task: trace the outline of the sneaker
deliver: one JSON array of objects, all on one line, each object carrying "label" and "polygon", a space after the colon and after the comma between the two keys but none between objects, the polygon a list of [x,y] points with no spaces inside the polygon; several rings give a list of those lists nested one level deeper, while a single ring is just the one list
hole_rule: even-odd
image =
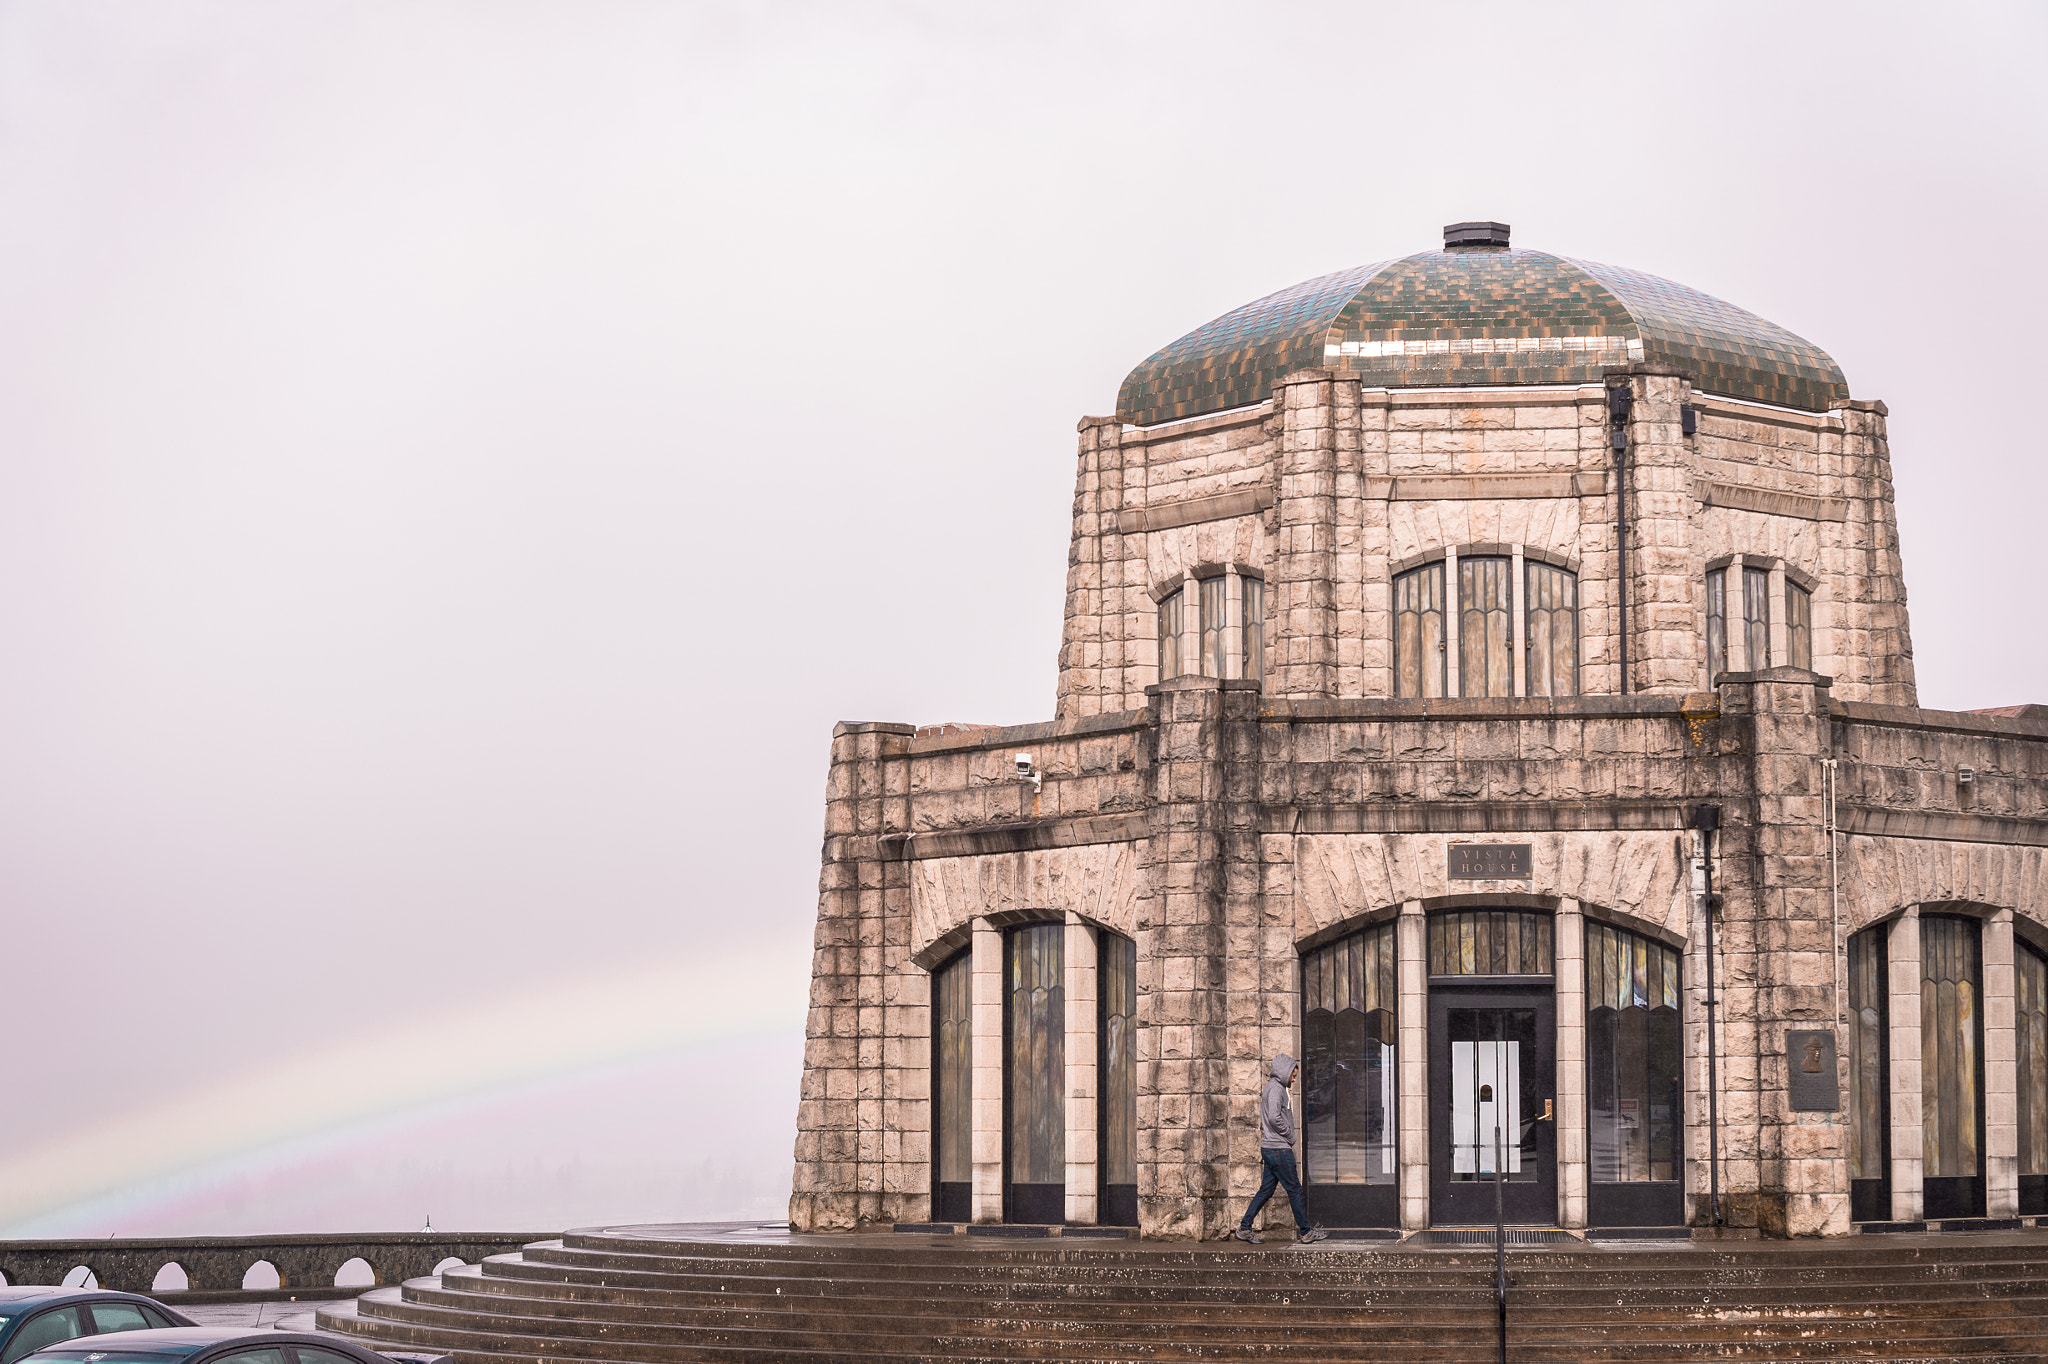
[{"label": "sneaker", "polygon": [[1309,1244],[1323,1241],[1328,1239],[1328,1233],[1318,1225],[1297,1236],[1297,1244]]},{"label": "sneaker", "polygon": [[1256,1245],[1263,1243],[1263,1236],[1257,1232],[1248,1228],[1240,1227],[1232,1233],[1235,1239]]}]

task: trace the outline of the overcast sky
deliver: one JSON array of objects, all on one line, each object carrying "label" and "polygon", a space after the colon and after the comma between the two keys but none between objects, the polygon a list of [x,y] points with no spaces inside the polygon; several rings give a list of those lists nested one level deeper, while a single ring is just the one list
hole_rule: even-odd
[{"label": "overcast sky", "polygon": [[455,1226],[539,1231],[605,1220],[780,1214],[787,1196],[829,728],[836,719],[1031,721],[1052,711],[1077,417],[1111,411],[1122,375],[1160,346],[1230,307],[1319,273],[1435,247],[1446,221],[1502,219],[1518,243],[1653,272],[1741,304],[1827,348],[1859,397],[1887,401],[1923,705],[1963,708],[2048,699],[2037,607],[2044,442],[2041,405],[2046,24],[2041,6],[1226,5],[149,3],[0,3],[0,1038],[0,1234],[166,1234]]}]

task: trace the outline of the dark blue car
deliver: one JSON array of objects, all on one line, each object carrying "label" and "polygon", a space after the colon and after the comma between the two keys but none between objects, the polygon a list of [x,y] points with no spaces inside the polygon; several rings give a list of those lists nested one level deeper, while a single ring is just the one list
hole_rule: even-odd
[{"label": "dark blue car", "polygon": [[0,1288],[0,1364],[12,1364],[40,1349],[78,1337],[141,1330],[191,1326],[189,1319],[141,1295],[94,1289],[24,1286]]}]

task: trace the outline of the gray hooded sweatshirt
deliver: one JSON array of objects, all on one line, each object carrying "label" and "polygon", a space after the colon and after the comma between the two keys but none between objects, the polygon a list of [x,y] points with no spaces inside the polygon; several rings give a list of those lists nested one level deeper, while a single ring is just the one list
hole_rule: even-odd
[{"label": "gray hooded sweatshirt", "polygon": [[1260,1105],[1260,1149],[1293,1149],[1296,1135],[1287,1083],[1295,1067],[1295,1061],[1285,1053],[1279,1053],[1271,1061],[1271,1075],[1263,1090]]}]

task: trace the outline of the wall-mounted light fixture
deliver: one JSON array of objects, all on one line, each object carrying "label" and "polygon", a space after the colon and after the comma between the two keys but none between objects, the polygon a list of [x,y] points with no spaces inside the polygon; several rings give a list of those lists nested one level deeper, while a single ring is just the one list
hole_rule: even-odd
[{"label": "wall-mounted light fixture", "polygon": [[1697,411],[1691,404],[1682,404],[1680,408],[1681,427],[1682,435],[1687,436],[1694,436],[1697,432]]}]

